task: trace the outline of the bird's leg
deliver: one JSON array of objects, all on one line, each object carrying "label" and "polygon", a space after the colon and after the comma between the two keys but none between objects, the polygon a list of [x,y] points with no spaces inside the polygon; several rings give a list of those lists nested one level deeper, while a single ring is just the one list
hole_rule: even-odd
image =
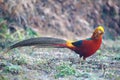
[{"label": "bird's leg", "polygon": [[79,62],[77,62],[81,65],[85,62],[85,58],[83,56],[81,57],[80,55]]},{"label": "bird's leg", "polygon": [[80,56],[78,61],[77,64],[79,64],[78,67],[78,69],[82,69],[80,68],[83,67],[83,63],[85,62],[84,57]]}]

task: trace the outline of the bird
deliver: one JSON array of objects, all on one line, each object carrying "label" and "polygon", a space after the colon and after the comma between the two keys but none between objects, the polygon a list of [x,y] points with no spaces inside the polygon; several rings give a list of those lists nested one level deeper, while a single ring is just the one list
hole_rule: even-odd
[{"label": "bird", "polygon": [[7,52],[12,49],[19,47],[32,46],[39,46],[41,48],[67,48],[73,51],[78,54],[81,59],[82,56],[84,60],[88,57],[92,56],[100,47],[102,43],[102,40],[104,32],[104,28],[103,26],[100,26],[96,27],[91,36],[91,37],[84,39],[76,41],[73,41],[56,38],[50,37],[42,37],[32,38],[24,40],[23,40],[12,45],[7,48]]}]

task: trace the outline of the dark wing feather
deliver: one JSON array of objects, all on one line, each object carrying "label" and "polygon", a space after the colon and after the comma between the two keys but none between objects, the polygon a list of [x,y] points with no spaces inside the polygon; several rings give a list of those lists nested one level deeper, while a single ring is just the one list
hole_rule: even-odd
[{"label": "dark wing feather", "polygon": [[84,40],[81,40],[77,41],[72,43],[72,44],[77,47],[80,47],[82,45],[83,41]]}]

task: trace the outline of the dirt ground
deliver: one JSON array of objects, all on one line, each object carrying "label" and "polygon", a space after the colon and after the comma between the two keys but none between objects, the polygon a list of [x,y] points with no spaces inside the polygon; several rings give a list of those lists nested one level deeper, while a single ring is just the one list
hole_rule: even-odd
[{"label": "dirt ground", "polygon": [[[0,66],[0,80],[120,80],[120,46],[118,45],[120,42],[119,40],[117,41],[107,41],[111,44],[109,45],[105,45],[107,44],[102,45],[102,48],[96,52],[96,54],[90,57],[85,61],[79,58],[79,56],[72,51],[68,49],[46,48],[39,48],[25,47],[17,49],[12,50],[6,55],[6,59],[1,59]],[[105,42],[106,44],[106,40]]]}]

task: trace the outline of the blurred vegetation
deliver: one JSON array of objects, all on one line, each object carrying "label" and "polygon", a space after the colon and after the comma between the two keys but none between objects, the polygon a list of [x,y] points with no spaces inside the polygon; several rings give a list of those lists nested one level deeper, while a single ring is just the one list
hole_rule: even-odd
[{"label": "blurred vegetation", "polygon": [[12,57],[11,63],[18,65],[23,65],[27,64],[27,62],[26,58],[22,56],[19,54],[14,57]]},{"label": "blurred vegetation", "polygon": [[1,18],[0,19],[0,48],[2,48],[2,49],[10,45],[11,44],[15,43],[14,42],[29,38],[36,37],[38,37],[38,33],[34,31],[30,28],[28,28],[25,30],[15,28],[17,29],[13,32],[12,33],[7,25],[7,23],[5,19]]},{"label": "blurred vegetation", "polygon": [[8,80],[10,79],[5,76],[0,74],[0,80]]},{"label": "blurred vegetation", "polygon": [[34,37],[38,36],[37,32],[33,31],[31,28],[27,28],[26,31],[25,31],[21,29],[22,30],[16,29],[17,30],[13,33],[10,32],[12,31],[9,31],[8,27],[5,20],[2,18],[0,18],[0,37],[7,40],[13,40],[18,38],[18,40],[21,40],[27,38]]},{"label": "blurred vegetation", "polygon": [[73,75],[75,75],[76,72],[74,68],[68,64],[63,63],[62,65],[61,63],[61,65],[57,67],[57,72],[58,72],[55,76],[55,78],[63,77]]},{"label": "blurred vegetation", "polygon": [[20,73],[22,69],[22,67],[17,65],[11,65],[13,64],[6,66],[3,68],[3,72],[7,73],[16,74],[20,74]]}]

